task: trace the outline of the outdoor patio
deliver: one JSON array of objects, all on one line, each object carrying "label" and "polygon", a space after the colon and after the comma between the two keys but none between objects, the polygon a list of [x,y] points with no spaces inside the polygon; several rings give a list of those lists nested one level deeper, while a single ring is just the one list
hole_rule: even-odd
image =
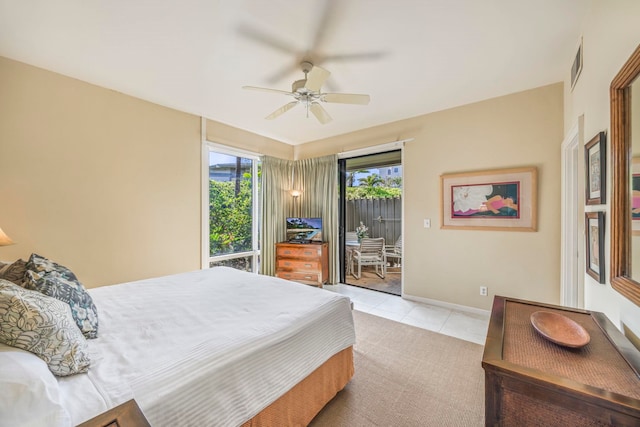
[{"label": "outdoor patio", "polygon": [[398,268],[389,269],[384,279],[380,278],[375,272],[375,267],[368,266],[362,268],[362,275],[360,279],[357,279],[351,274],[346,275],[345,280],[346,284],[365,288],[384,292],[396,295],[401,295],[401,273],[397,272]]}]

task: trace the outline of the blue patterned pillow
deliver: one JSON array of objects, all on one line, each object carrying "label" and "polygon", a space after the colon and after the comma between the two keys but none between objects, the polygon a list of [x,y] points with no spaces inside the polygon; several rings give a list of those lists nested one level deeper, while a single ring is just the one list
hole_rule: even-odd
[{"label": "blue patterned pillow", "polygon": [[0,279],[8,280],[18,285],[22,283],[26,269],[26,261],[20,259],[12,263],[1,268],[0,269]]},{"label": "blue patterned pillow", "polygon": [[74,320],[86,338],[97,338],[98,332],[98,314],[91,297],[83,286],[69,269],[35,253],[30,256],[22,285],[26,289],[35,290],[69,304]]},{"label": "blue patterned pillow", "polygon": [[25,289],[6,280],[0,278],[0,342],[35,354],[45,361],[53,374],[60,376],[66,376],[87,371],[90,364],[87,342],[76,326],[68,305],[54,298],[49,297],[38,292]]}]

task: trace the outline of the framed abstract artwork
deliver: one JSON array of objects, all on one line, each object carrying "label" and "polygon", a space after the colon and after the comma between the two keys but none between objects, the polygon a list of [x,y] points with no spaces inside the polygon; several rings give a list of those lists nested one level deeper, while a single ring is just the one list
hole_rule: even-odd
[{"label": "framed abstract artwork", "polygon": [[585,215],[585,224],[586,228],[585,232],[586,254],[586,272],[601,284],[605,284],[604,259],[604,212],[587,212]]},{"label": "framed abstract artwork", "polygon": [[585,183],[586,197],[586,205],[598,205],[606,203],[606,136],[605,132],[599,132],[596,136],[589,141],[585,146],[585,163],[586,179]]},{"label": "framed abstract artwork", "polygon": [[632,235],[640,235],[640,157],[632,157],[631,174],[631,219],[632,219],[631,224]]},{"label": "framed abstract artwork", "polygon": [[441,229],[466,229],[520,231],[536,231],[537,223],[537,169],[533,167],[446,174],[441,175]]},{"label": "framed abstract artwork", "polygon": [[571,71],[571,91],[575,87],[583,67],[583,51],[582,38],[581,38],[578,46],[577,51],[572,64]]}]

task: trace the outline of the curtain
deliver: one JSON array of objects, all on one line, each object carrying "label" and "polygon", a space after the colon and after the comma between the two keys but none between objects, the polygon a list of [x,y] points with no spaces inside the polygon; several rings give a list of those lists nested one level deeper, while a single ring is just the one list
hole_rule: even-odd
[{"label": "curtain", "polygon": [[293,161],[267,156],[263,156],[261,160],[261,187],[260,196],[261,216],[260,220],[261,250],[260,273],[271,276],[275,275],[275,244],[286,240],[286,218],[292,214],[294,207],[290,191],[293,187]]},{"label": "curtain", "polygon": [[293,167],[294,171],[293,188],[301,190],[301,194],[298,198],[297,203],[294,207],[297,216],[306,217],[321,217],[323,222],[323,241],[328,242],[329,254],[329,283],[334,284],[338,282],[339,265],[338,254],[338,231],[339,227],[338,220],[339,199],[338,184],[338,158],[336,154],[322,157],[295,161]]}]

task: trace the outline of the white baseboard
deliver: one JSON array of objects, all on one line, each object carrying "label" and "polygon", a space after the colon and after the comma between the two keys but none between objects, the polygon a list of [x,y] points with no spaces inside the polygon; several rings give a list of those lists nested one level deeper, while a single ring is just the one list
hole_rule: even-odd
[{"label": "white baseboard", "polygon": [[462,305],[435,300],[427,298],[404,294],[403,293],[402,298],[409,300],[442,307],[449,309],[477,314],[486,315],[488,316],[492,313],[488,310],[486,310]]}]

